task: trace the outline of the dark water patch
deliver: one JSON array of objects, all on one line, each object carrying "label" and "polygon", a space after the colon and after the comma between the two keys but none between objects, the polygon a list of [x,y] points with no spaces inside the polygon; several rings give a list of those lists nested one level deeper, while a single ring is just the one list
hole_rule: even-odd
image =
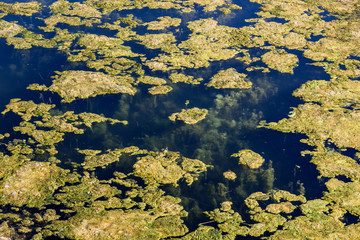
[{"label": "dark water patch", "polygon": [[353,224],[358,224],[360,220],[359,217],[352,214],[348,212],[346,212],[342,217],[342,219],[341,219],[344,224],[345,222],[345,226],[347,226]]}]

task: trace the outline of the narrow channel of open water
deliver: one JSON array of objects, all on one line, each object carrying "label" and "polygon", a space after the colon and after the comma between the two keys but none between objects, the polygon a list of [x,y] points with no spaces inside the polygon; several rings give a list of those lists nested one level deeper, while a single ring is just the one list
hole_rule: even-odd
[{"label": "narrow channel of open water", "polygon": [[[157,151],[164,149],[180,152],[184,157],[197,158],[214,166],[190,187],[181,182],[180,188],[164,187],[169,193],[182,198],[184,206],[190,213],[187,223],[193,229],[203,218],[202,211],[217,209],[222,201],[232,201],[236,210],[243,210],[242,200],[255,191],[267,191],[271,189],[282,189],[297,193],[303,185],[308,199],[320,196],[323,186],[318,182],[315,167],[309,163],[309,158],[300,156],[300,152],[309,148],[298,142],[304,135],[286,134],[257,127],[259,121],[264,120],[268,122],[277,121],[287,116],[292,107],[295,107],[302,102],[291,95],[293,91],[308,80],[329,78],[319,68],[303,64],[304,60],[300,55],[300,66],[295,69],[294,75],[277,73],[249,73],[249,80],[254,84],[250,90],[218,90],[207,88],[203,84],[192,86],[180,83],[173,85],[174,90],[166,95],[153,96],[147,93],[147,87],[141,85],[134,97],[120,94],[100,96],[83,100],[77,100],[70,104],[60,104],[57,94],[32,92],[25,89],[30,83],[50,84],[51,76],[55,70],[85,69],[83,65],[67,64],[65,55],[51,49],[33,48],[29,50],[14,50],[12,46],[7,46],[4,40],[0,40],[0,100],[1,112],[12,97],[38,102],[55,103],[62,111],[91,112],[129,122],[128,126],[101,124],[97,124],[84,135],[69,134],[59,146],[61,150],[58,156],[63,162],[72,161],[80,161],[73,148],[86,149],[111,149],[135,145],[141,148]],[[168,116],[187,107],[209,108],[209,113],[206,119],[194,125],[188,125],[178,122],[174,123],[168,120]],[[250,170],[240,166],[230,155],[247,148],[261,154],[266,160],[264,166],[259,170]],[[243,65],[230,60],[211,63],[210,68],[191,70],[185,73],[204,78],[205,83],[220,70],[234,67],[241,73],[244,69]],[[19,119],[11,115],[0,118],[1,133],[11,132],[12,127],[18,123]],[[121,162],[98,171],[99,177],[105,179],[110,178],[113,171],[121,171]],[[238,3],[245,6],[243,11],[236,11],[242,20],[254,15],[253,10],[256,4],[246,5]],[[237,20],[236,15],[220,22],[227,25],[239,27],[246,23]],[[234,181],[228,181],[221,175],[228,170],[234,171],[239,178]],[[146,70],[147,75],[163,77],[167,75]],[[134,49],[145,50],[133,43]],[[136,11],[135,16],[143,16]],[[154,18],[147,16],[146,21]],[[195,19],[203,18],[200,14]]]}]

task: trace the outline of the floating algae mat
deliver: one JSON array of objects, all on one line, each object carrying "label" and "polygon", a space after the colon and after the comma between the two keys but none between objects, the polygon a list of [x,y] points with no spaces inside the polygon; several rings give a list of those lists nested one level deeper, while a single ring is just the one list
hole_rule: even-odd
[{"label": "floating algae mat", "polygon": [[24,0],[20,2],[0,1],[0,103],[2,116],[0,120],[0,239],[108,239],[359,239],[360,228],[360,2],[355,0],[286,1],[282,0],[140,0],[53,0],[31,1]]}]

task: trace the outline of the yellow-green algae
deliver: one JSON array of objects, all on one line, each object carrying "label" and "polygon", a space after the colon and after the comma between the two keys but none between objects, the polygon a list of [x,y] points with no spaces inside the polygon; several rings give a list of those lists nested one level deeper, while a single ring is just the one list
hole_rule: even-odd
[{"label": "yellow-green algae", "polygon": [[235,172],[234,174],[234,172],[230,170],[223,173],[224,178],[231,180],[235,180],[237,177]]},{"label": "yellow-green algae", "polygon": [[172,26],[176,27],[180,25],[181,21],[181,19],[179,18],[172,18],[168,16],[163,16],[165,17],[160,17],[159,16],[158,21],[154,21],[143,24],[148,27],[146,28],[149,30],[161,30]]},{"label": "yellow-green algae", "polygon": [[58,93],[63,99],[62,102],[71,102],[79,98],[81,99],[92,97],[98,95],[113,93],[124,93],[134,95],[137,90],[128,82],[134,82],[133,78],[129,76],[128,77],[116,76],[110,76],[100,72],[82,71],[66,71],[62,72],[57,72],[58,75],[55,76],[53,83],[50,87],[46,88],[43,86],[36,84],[29,86],[29,89],[42,91],[47,90]]},{"label": "yellow-green algae", "polygon": [[182,109],[181,112],[177,113],[174,113],[168,118],[172,121],[180,120],[185,122],[187,124],[194,124],[204,119],[206,116],[208,112],[208,110],[206,109],[200,109],[196,107],[189,109]]},{"label": "yellow-green algae", "polygon": [[169,77],[170,80],[174,83],[182,82],[183,83],[191,84],[195,85],[196,84],[200,84],[200,82],[204,79],[202,78],[196,78],[195,80],[193,76],[186,75],[182,73],[172,73]]},{"label": "yellow-green algae", "polygon": [[242,150],[237,153],[232,154],[231,157],[235,157],[239,158],[239,164],[242,164],[248,166],[248,167],[253,169],[261,167],[264,161],[265,161],[263,157],[259,154],[252,151],[253,150],[246,149],[244,150]]},{"label": "yellow-green algae", "polygon": [[71,132],[76,134],[80,134],[84,133],[83,126],[91,127],[93,123],[98,122],[110,121],[111,124],[120,123],[127,124],[127,122],[104,117],[93,113],[88,113],[84,112],[79,114],[75,114],[71,111],[69,111],[59,115],[53,115],[49,112],[56,106],[54,105],[41,103],[36,105],[33,101],[21,101],[21,99],[12,99],[2,114],[5,114],[10,111],[22,117],[23,120],[19,125],[14,127],[14,131],[30,136],[32,144],[37,143],[36,147],[45,148],[52,156],[58,152],[56,151],[54,145],[62,141],[65,134]]},{"label": "yellow-green algae", "polygon": [[172,91],[173,88],[169,86],[165,85],[160,85],[162,86],[155,86],[149,89],[149,92],[151,95],[166,94],[171,91]]},{"label": "yellow-green algae", "polygon": [[242,73],[238,73],[234,68],[230,68],[225,70],[221,70],[211,78],[211,81],[206,85],[209,87],[213,87],[218,89],[221,88],[237,88],[246,89],[251,87],[252,83],[245,80],[246,74]]},{"label": "yellow-green algae", "polygon": [[53,195],[54,191],[65,184],[67,176],[65,170],[56,166],[51,165],[47,162],[37,162],[31,161],[15,169],[12,175],[4,178],[2,181],[0,188],[0,200],[2,205],[9,204],[16,206],[40,207],[47,203],[51,203],[53,200]]},{"label": "yellow-green algae", "polygon": [[206,171],[207,166],[199,160],[186,158],[187,157],[181,157],[179,153],[167,151],[156,153],[150,153],[146,156],[140,158],[134,165],[134,175],[140,177],[144,179],[145,183],[149,184],[153,184],[157,183],[162,184],[172,184],[176,185],[180,178],[185,178],[185,181],[190,185],[193,181],[197,179],[197,175],[202,172]]},{"label": "yellow-green algae", "polygon": [[166,84],[166,80],[162,78],[150,76],[142,76],[138,78],[138,81],[145,84],[154,85],[161,85]]},{"label": "yellow-green algae", "polygon": [[[270,68],[281,72],[292,73],[298,62],[296,55],[287,51],[296,49],[330,74],[331,81],[310,81],[293,94],[310,102],[294,108],[288,119],[262,125],[285,132],[299,132],[307,135],[308,139],[302,141],[316,147],[312,152],[306,150],[303,154],[310,154],[321,175],[331,179],[326,182],[327,191],[322,199],[307,200],[302,196],[297,196],[284,191],[272,191],[268,193],[253,193],[245,202],[250,210],[252,223],[244,223],[240,215],[232,210],[230,202],[224,202],[220,208],[209,212],[208,216],[219,224],[215,227],[202,226],[185,236],[187,229],[180,218],[186,215],[179,203],[179,199],[169,196],[163,196],[164,192],[155,186],[157,181],[174,184],[183,177],[191,182],[190,176],[174,174],[174,179],[170,180],[153,171],[135,174],[145,178],[150,185],[143,188],[125,174],[117,174],[111,182],[130,188],[124,197],[114,188],[85,173],[77,185],[61,189],[57,196],[60,202],[66,203],[69,197],[69,206],[76,215],[66,220],[56,220],[60,217],[50,208],[41,216],[21,219],[19,213],[0,215],[9,223],[13,221],[21,222],[22,226],[17,228],[6,226],[6,222],[1,225],[1,235],[8,238],[16,236],[15,231],[19,233],[31,232],[31,222],[46,223],[44,227],[37,230],[36,238],[55,236],[73,239],[102,239],[115,238],[140,239],[154,239],[183,236],[182,239],[233,239],[238,235],[260,236],[266,232],[270,239],[357,239],[359,230],[359,223],[345,224],[343,217],[346,212],[359,217],[358,188],[358,165],[355,158],[343,155],[337,148],[350,148],[359,151],[358,100],[357,95],[358,81],[347,79],[359,77],[359,61],[351,58],[359,55],[359,40],[358,1],[284,1],[252,0],[263,5],[257,18],[249,20],[249,26],[238,29],[219,25],[212,19],[202,19],[187,23],[192,33],[188,39],[178,44],[172,40],[158,48],[165,53],[152,59],[142,58],[152,70],[163,70],[207,67],[211,61],[226,60],[240,53],[249,54],[237,59],[249,65],[261,59],[240,48],[258,47],[268,50],[261,58]],[[113,10],[144,8],[180,9],[184,12],[191,11],[196,3],[203,6],[205,11],[222,10],[222,6],[233,8],[224,1],[165,1],[89,0],[82,3],[70,3],[66,1],[57,1],[50,7],[53,15],[43,20],[48,27],[40,28],[45,31],[52,31],[57,35],[52,39],[46,39],[41,35],[30,32],[18,24],[0,20],[0,35],[17,48],[29,48],[33,46],[52,47],[67,51],[71,61],[87,61],[88,67],[103,70],[112,75],[127,75],[123,72],[134,62],[127,58],[138,57],[122,46],[122,39],[140,39],[131,28],[139,24],[131,18],[123,19],[117,23],[100,26],[117,30],[116,39],[102,36],[73,34],[55,27],[63,23],[72,26],[91,26],[101,22],[100,18]],[[2,175],[2,201],[18,206],[40,207],[55,201],[51,194],[63,186],[64,182],[57,182],[47,175],[50,171],[60,175],[65,171],[54,165],[44,162],[30,161],[32,141],[17,140],[7,144],[12,155],[1,154],[3,168]],[[14,111],[25,120],[17,128],[43,144],[55,145],[62,140],[62,134],[72,132],[83,133],[72,121],[81,117],[69,112],[61,116],[51,116],[48,112],[50,106],[26,102],[15,105],[20,100],[14,100],[14,105],[8,107],[6,111]],[[105,89],[99,89],[95,83],[83,93],[80,89],[90,83],[85,79],[77,79],[78,93],[71,92],[70,85],[62,85],[61,81],[70,79],[59,77],[55,90],[67,101],[113,92],[112,88],[119,83],[114,78],[102,77],[94,72],[88,75],[99,77],[98,86],[105,82]],[[1,4],[1,9],[8,14],[32,15],[40,10],[40,4],[36,2],[29,3]],[[161,163],[160,170],[187,169],[194,173],[198,172],[197,168],[183,164],[177,168],[163,159],[168,153],[164,151],[140,157],[138,162],[143,163],[149,159],[158,157]],[[29,189],[26,185],[23,190],[9,181],[28,183],[40,197],[38,202],[30,197],[17,200],[16,194],[28,197]],[[94,165],[88,161],[89,169],[109,164],[106,158]],[[326,21],[321,18],[325,10],[334,15],[335,19]],[[132,90],[133,77],[119,81]],[[303,215],[292,218],[291,212],[298,207]],[[78,202],[70,202],[76,192],[81,192]],[[333,178],[337,176],[345,176],[352,181],[346,182]],[[82,49],[71,49],[75,39]],[[32,89],[45,90],[46,86],[32,85]],[[82,119],[92,119],[96,115],[86,114]],[[95,156],[99,152],[88,150],[88,156]],[[96,193],[97,188],[106,190],[104,195]],[[146,46],[151,49],[157,47],[149,41]],[[313,36],[321,36],[320,40],[308,40]],[[14,195],[9,194],[6,189],[12,187]],[[273,21],[274,17],[280,18],[284,23]],[[83,207],[82,201],[86,201],[89,206]],[[334,143],[334,147],[328,145],[329,140]],[[248,70],[261,68],[249,66]],[[52,129],[47,131],[36,127]],[[40,174],[40,182],[35,179]],[[38,169],[44,170],[42,176]],[[124,28],[121,23],[129,26]]]},{"label": "yellow-green algae", "polygon": [[41,3],[34,1],[30,1],[32,2],[23,3],[15,2],[17,3],[10,4],[2,2],[0,4],[0,10],[8,14],[17,15],[31,16],[32,15],[35,13],[39,12],[41,9],[42,8]]},{"label": "yellow-green algae", "polygon": [[95,170],[96,167],[103,167],[103,168],[112,163],[121,160],[119,159],[123,154],[124,153],[136,153],[140,150],[137,147],[133,146],[121,149],[108,150],[107,153],[99,155],[101,152],[101,150],[93,150],[89,149],[83,150],[78,150],[78,152],[85,155],[84,161],[82,164],[83,168],[90,171]]},{"label": "yellow-green algae", "polygon": [[293,69],[296,65],[297,67],[298,60],[297,56],[293,54],[285,53],[271,51],[262,55],[262,61],[269,66],[269,68],[276,70],[283,73],[293,73]]}]

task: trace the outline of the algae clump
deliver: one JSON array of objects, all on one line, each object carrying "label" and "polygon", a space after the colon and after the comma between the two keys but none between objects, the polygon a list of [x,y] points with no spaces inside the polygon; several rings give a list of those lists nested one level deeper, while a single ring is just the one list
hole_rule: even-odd
[{"label": "algae clump", "polygon": [[218,89],[221,88],[235,88],[246,89],[251,87],[252,83],[245,80],[245,78],[247,75],[242,73],[238,73],[234,68],[230,68],[226,70],[221,70],[216,74],[212,77],[210,82],[205,85],[208,87],[213,87]]},{"label": "algae clump", "polygon": [[265,161],[261,155],[250,150],[246,149],[247,150],[242,150],[237,153],[232,154],[231,157],[235,157],[239,158],[239,164],[242,164],[247,166],[252,169],[259,168],[263,163]]},{"label": "algae clump", "polygon": [[180,113],[174,113],[168,118],[172,121],[180,120],[185,122],[187,124],[194,124],[204,119],[206,116],[208,112],[208,110],[206,109],[200,109],[196,107],[189,109],[182,109]]}]

